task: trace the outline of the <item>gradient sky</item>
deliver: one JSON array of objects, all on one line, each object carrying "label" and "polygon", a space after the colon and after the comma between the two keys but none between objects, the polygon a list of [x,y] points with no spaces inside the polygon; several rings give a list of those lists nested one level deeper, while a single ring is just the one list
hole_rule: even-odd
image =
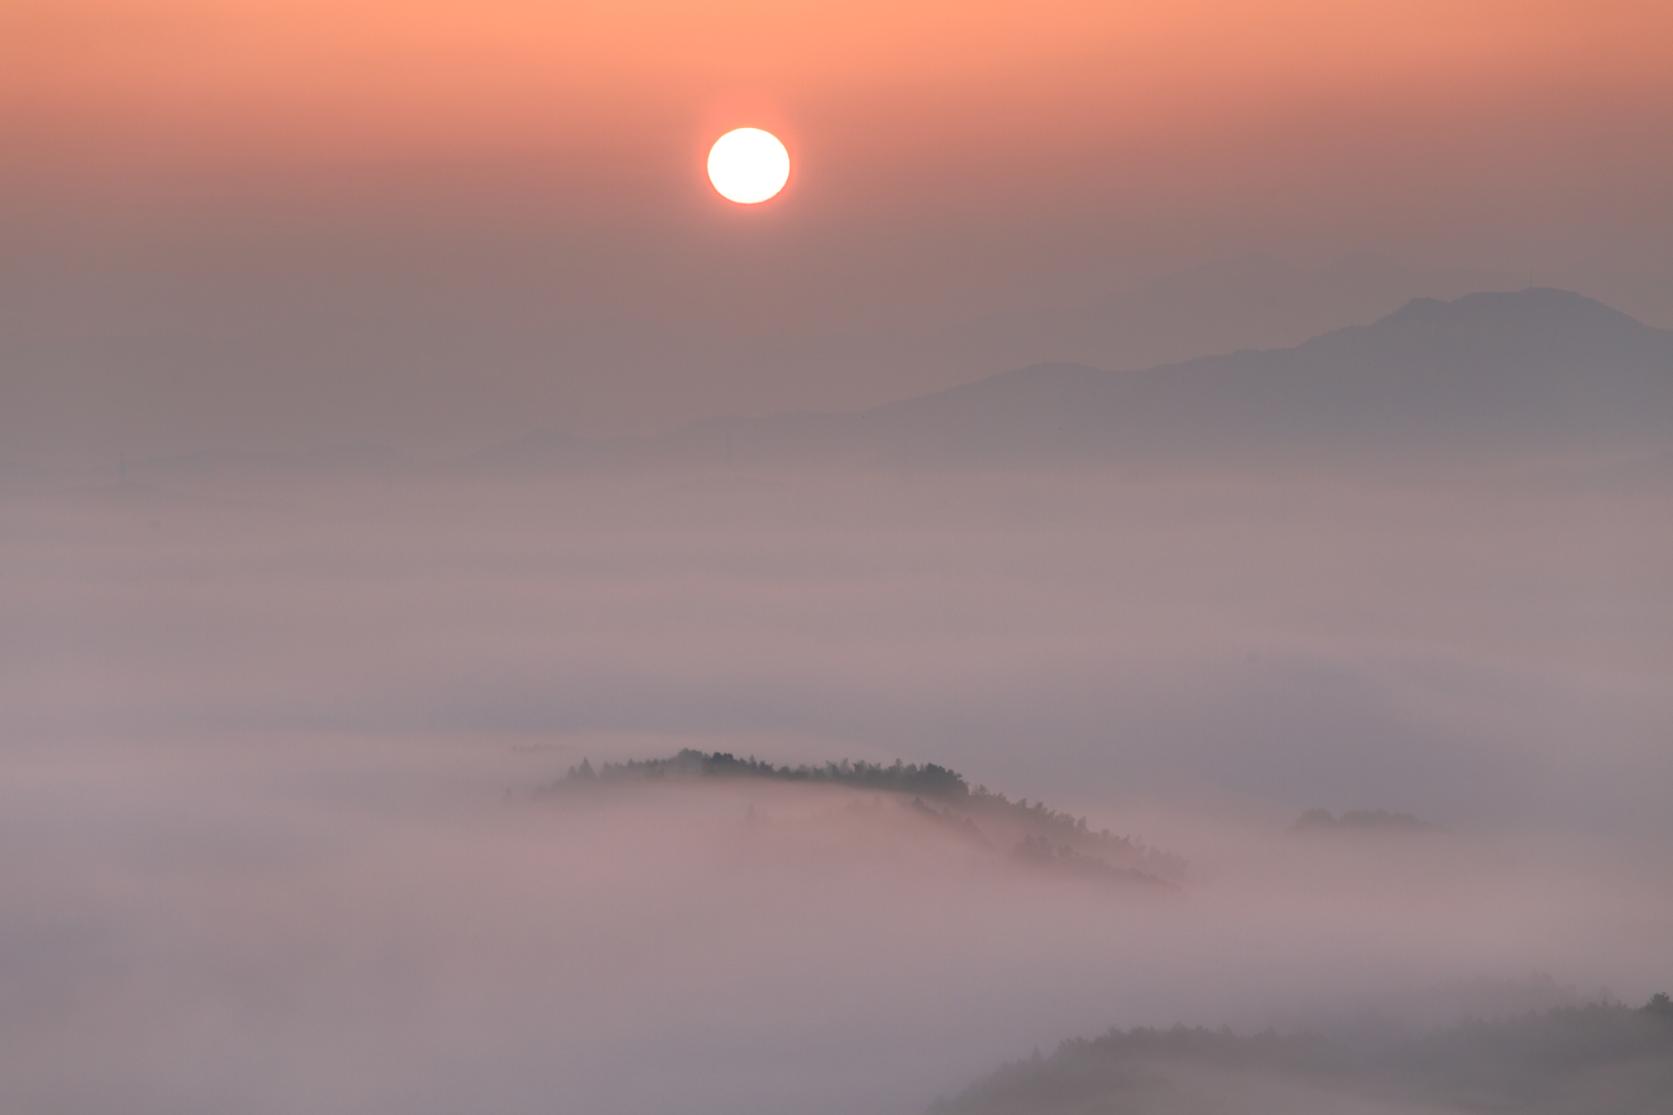
[{"label": "gradient sky", "polygon": [[[1585,290],[1657,324],[1673,324],[1673,8],[1660,0],[1329,0],[971,3],[444,0],[11,0],[0,13],[0,313],[8,455],[78,458],[351,439],[458,448],[545,427],[588,432],[645,429],[718,413],[867,405],[1049,357],[1127,366],[1235,345],[1284,343],[1407,296],[1534,280]],[[702,179],[703,152],[717,133],[747,123],[778,131],[796,162],[783,198],[748,211],[718,201]],[[1308,311],[1247,306],[1277,290]]]}]

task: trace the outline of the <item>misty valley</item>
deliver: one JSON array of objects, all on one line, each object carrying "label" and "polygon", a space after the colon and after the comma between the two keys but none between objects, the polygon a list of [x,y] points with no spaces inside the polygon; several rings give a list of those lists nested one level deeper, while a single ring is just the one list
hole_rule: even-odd
[{"label": "misty valley", "polygon": [[1673,829],[1670,819],[1673,631],[1673,337],[1579,296],[1541,290],[1412,305],[1302,345],[1128,373],[1049,364],[861,412],[727,419],[640,438],[526,437],[429,456],[365,447],[200,453],[1,473],[0,866],[0,1111],[139,1115],[451,1115],[463,1111],[592,1115],[1476,1115],[1652,1115],[1673,1103]]},{"label": "misty valley", "polygon": [[[1673,1001],[1660,991],[1636,1009],[1612,1000],[1591,1001],[1547,979],[1531,978],[1503,983],[1464,983],[1449,990],[1462,1020],[1443,1022],[1392,1002],[1368,1003],[1295,1026],[1238,1033],[1226,1026],[1116,1029],[1098,1037],[1065,1039],[1052,1054],[1012,1062],[929,1109],[931,1115],[1082,1115],[1090,1112],[1175,1113],[1259,1110],[1375,1114],[1499,1111],[1584,1113],[1602,1110],[1658,1110],[1673,1094]],[[958,773],[936,765],[833,762],[792,767],[687,749],[668,759],[578,764],[542,792],[573,808],[625,803],[622,795],[650,795],[648,803],[698,829],[731,808],[735,857],[822,872],[840,858],[869,871],[920,875],[926,887],[956,872],[985,871],[984,886],[1020,901],[1042,902],[1039,879],[1115,888],[1108,900],[1136,901],[1180,893],[1186,862],[1134,839],[1090,830],[1083,819],[967,784]],[[1326,833],[1400,842],[1434,835],[1436,829],[1415,817],[1381,810],[1331,812],[1306,811],[1288,830],[1299,839]],[[1429,862],[1448,851],[1372,844],[1353,850],[1354,869],[1375,880],[1390,853]],[[1435,988],[1431,1012],[1447,997]]]}]

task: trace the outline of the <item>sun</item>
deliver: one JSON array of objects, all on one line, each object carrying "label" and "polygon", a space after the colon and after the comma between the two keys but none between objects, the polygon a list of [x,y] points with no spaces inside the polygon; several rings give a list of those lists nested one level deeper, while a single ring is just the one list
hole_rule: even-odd
[{"label": "sun", "polygon": [[780,192],[788,180],[790,168],[789,154],[783,143],[771,133],[755,127],[744,127],[729,131],[716,140],[709,152],[707,163],[708,176],[715,189],[722,197],[739,204],[756,204],[769,200]]}]

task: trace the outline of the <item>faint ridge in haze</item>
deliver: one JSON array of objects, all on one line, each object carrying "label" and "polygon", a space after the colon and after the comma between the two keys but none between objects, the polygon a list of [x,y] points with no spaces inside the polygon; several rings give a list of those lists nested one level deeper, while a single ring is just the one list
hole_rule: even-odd
[{"label": "faint ridge in haze", "polygon": [[282,452],[229,449],[133,460],[115,472],[158,480],[203,476],[298,477],[336,472],[393,475],[452,471],[573,472],[616,468],[775,465],[1006,467],[1072,462],[1211,462],[1219,458],[1341,460],[1352,454],[1404,460],[1472,455],[1578,457],[1658,475],[1673,431],[1673,335],[1584,295],[1545,287],[1474,293],[1450,300],[1416,298],[1375,321],[1325,332],[1293,347],[1243,350],[1119,372],[1074,362],[1037,363],[950,388],[854,412],[800,412],[708,419],[655,435],[599,439],[542,427],[449,463],[362,443]]},{"label": "faint ridge in haze", "polygon": [[888,464],[919,463],[1002,465],[1054,460],[1225,454],[1285,455],[1352,452],[1399,454],[1629,449],[1658,443],[1673,433],[1673,335],[1578,293],[1537,287],[1519,291],[1474,293],[1449,301],[1422,297],[1371,323],[1334,330],[1290,348],[1241,351],[1119,373],[1075,363],[1037,364],[938,392],[853,413],[802,413],[700,422],[657,437],[595,444],[584,454],[567,441],[556,454],[529,454],[530,438],[484,455],[486,461],[572,463],[575,459],[739,464],[757,460]]}]

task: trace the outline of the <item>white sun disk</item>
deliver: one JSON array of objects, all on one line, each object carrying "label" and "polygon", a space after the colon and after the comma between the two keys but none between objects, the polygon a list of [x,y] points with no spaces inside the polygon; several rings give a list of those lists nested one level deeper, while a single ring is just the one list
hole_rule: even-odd
[{"label": "white sun disk", "polygon": [[739,204],[755,204],[766,201],[780,192],[788,180],[790,165],[787,149],[773,134],[759,128],[745,127],[726,132],[713,144],[708,155],[707,170],[711,183],[722,197]]}]

